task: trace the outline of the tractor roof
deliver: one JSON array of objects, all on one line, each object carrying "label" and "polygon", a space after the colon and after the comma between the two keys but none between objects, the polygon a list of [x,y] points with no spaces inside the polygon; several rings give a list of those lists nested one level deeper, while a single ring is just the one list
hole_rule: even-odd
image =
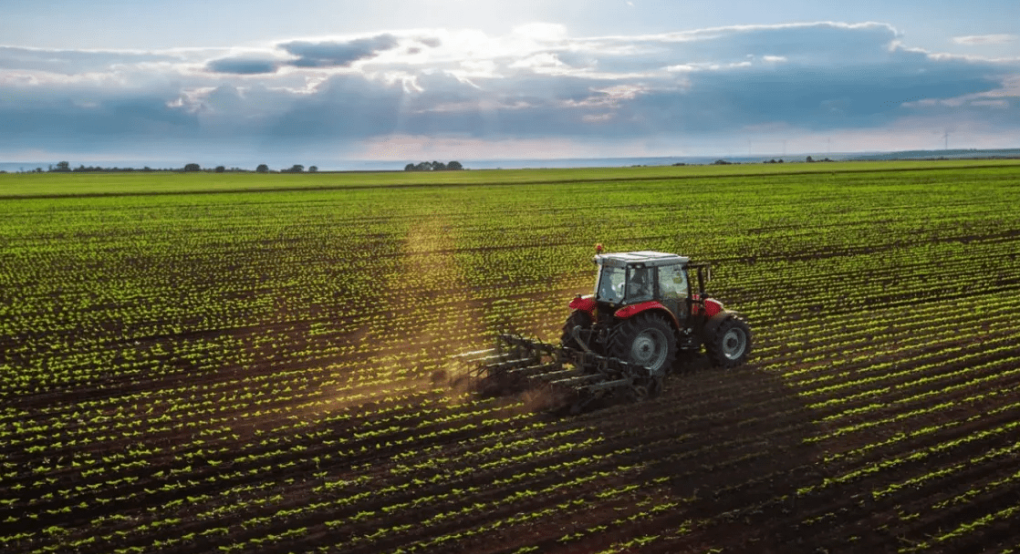
[{"label": "tractor roof", "polygon": [[634,252],[603,254],[595,256],[595,263],[602,265],[621,267],[635,265],[639,265],[651,267],[663,265],[686,264],[689,262],[689,258],[675,254],[652,251],[640,251]]}]

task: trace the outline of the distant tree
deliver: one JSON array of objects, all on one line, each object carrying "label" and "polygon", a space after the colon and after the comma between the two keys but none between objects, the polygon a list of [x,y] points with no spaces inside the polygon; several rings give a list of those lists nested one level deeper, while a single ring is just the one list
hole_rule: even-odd
[{"label": "distant tree", "polygon": [[309,172],[317,172],[318,170],[317,166],[313,166],[315,165],[311,166],[308,169]]},{"label": "distant tree", "polygon": [[728,165],[732,163],[722,159],[719,159],[714,162],[713,161],[713,165]]},{"label": "distant tree", "polygon": [[221,173],[225,172],[225,166],[220,165],[215,168],[215,172],[217,173]]},{"label": "distant tree", "polygon": [[806,162],[809,163],[813,163],[814,161],[812,157],[811,156],[807,156],[806,158]]},{"label": "distant tree", "polygon": [[190,163],[186,165],[185,164],[184,171],[187,172],[197,172],[201,170],[200,165],[196,163]]},{"label": "distant tree", "polygon": [[408,171],[433,171],[456,170],[464,170],[463,166],[460,162],[452,161],[447,164],[438,161],[426,162],[415,164],[408,163],[403,170]]},{"label": "distant tree", "polygon": [[261,173],[268,173],[269,169],[267,165],[265,164],[261,164],[257,166],[256,171],[256,172]]},{"label": "distant tree", "polygon": [[299,164],[295,164],[288,170],[286,171],[293,173],[300,173],[304,171],[304,166]]}]

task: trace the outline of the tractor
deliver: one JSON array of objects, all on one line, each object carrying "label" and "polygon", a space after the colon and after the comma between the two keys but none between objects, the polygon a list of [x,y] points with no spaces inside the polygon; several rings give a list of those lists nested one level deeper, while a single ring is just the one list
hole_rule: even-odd
[{"label": "tractor", "polygon": [[558,346],[511,333],[500,334],[495,348],[462,355],[485,391],[501,394],[537,388],[545,389],[556,399],[550,406],[565,407],[575,413],[597,400],[611,396],[624,396],[634,400],[653,398],[661,392],[664,376],[683,360],[693,359],[703,348],[710,364],[722,368],[733,368],[746,363],[752,347],[752,332],[743,317],[706,293],[705,286],[711,279],[711,266],[706,263],[694,263],[686,256],[652,251],[603,253],[601,245],[597,245],[594,259],[598,272],[593,294],[577,296],[569,302],[570,310]]}]

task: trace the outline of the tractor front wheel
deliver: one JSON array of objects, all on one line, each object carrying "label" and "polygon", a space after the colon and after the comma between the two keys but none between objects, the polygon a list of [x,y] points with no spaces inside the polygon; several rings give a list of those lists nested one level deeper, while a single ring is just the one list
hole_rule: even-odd
[{"label": "tractor front wheel", "polygon": [[719,325],[714,334],[705,344],[707,354],[712,366],[726,368],[734,368],[747,362],[751,349],[751,332],[747,323],[737,317],[731,317]]},{"label": "tractor front wheel", "polygon": [[612,338],[609,354],[624,361],[646,367],[652,376],[661,377],[673,366],[676,354],[676,337],[672,326],[663,318],[655,314],[643,313],[622,322]]}]

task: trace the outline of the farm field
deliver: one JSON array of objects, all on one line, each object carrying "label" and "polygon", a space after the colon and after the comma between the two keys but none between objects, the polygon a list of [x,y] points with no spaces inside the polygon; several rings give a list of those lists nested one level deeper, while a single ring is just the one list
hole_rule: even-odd
[{"label": "farm field", "polygon": [[[1018,552],[1020,543],[1020,162],[747,166],[484,172],[425,175],[0,175],[0,551],[23,553],[343,552],[347,553],[900,552]],[[611,251],[663,250],[714,263],[713,296],[745,314],[756,336],[750,364],[722,372],[699,362],[670,376],[657,399],[558,419],[534,410],[525,397],[484,398],[450,379],[458,369],[450,356],[490,346],[494,334],[507,328],[550,340],[558,337],[570,298],[593,288],[595,242]]]}]

